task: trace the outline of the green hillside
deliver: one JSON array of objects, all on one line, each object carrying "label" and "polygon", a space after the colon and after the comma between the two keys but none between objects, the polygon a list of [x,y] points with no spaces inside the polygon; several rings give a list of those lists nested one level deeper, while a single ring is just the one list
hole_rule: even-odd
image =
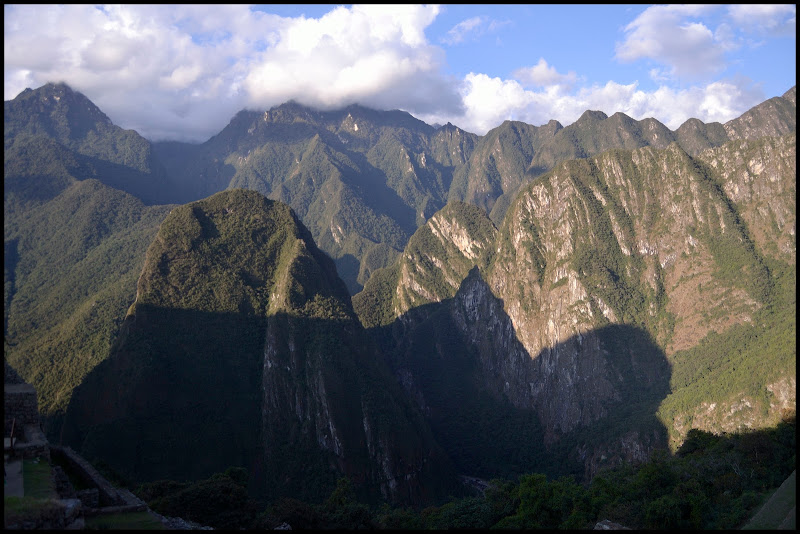
[{"label": "green hillside", "polygon": [[250,474],[252,491],[259,496],[321,496],[331,490],[340,474],[356,477],[360,492],[394,501],[414,502],[436,496],[454,484],[452,474],[419,415],[407,404],[372,350],[352,310],[346,288],[336,274],[332,261],[318,250],[311,237],[288,206],[249,190],[231,190],[173,209],[150,246],[138,285],[136,301],[130,309],[109,358],[95,368],[76,390],[66,416],[63,439],[89,458],[104,462],[126,479],[136,483],[161,479],[198,480],[232,466],[245,467]]}]

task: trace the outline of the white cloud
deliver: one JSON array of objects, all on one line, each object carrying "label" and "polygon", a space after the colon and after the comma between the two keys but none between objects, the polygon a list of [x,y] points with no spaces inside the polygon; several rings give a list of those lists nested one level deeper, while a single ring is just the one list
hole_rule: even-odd
[{"label": "white cloud", "polygon": [[570,86],[576,82],[577,76],[575,72],[571,71],[566,74],[559,74],[554,67],[549,65],[544,58],[540,58],[539,62],[534,67],[525,67],[515,70],[511,75],[516,79],[528,86],[541,87],[553,85],[563,85]]},{"label": "white cloud", "polygon": [[612,81],[570,92],[558,86],[551,86],[539,91],[527,90],[517,81],[489,77],[484,74],[471,73],[464,78],[462,94],[466,110],[462,116],[431,115],[422,119],[428,122],[451,122],[468,131],[481,135],[507,120],[517,120],[536,125],[542,125],[554,118],[566,126],[578,119],[587,110],[598,110],[610,115],[619,111],[637,120],[654,117],[674,131],[689,118],[697,118],[704,122],[728,122],[764,100],[763,92],[748,80],[718,81],[707,85],[678,90],[663,86],[649,92],[640,90],[637,83],[621,84]]},{"label": "white cloud", "polygon": [[5,6],[4,64],[4,99],[11,99],[27,87],[36,88],[50,81],[65,81],[88,96],[116,122],[152,138],[166,137],[201,141],[217,133],[237,111],[245,107],[264,109],[292,99],[318,107],[337,107],[355,103],[422,113],[437,109],[454,112],[461,110],[455,83],[439,73],[445,52],[427,42],[424,32],[440,11],[438,7],[416,5],[394,6],[372,5],[335,8],[321,18],[284,18],[257,11],[241,5],[132,5],[96,7],[87,5],[37,6]]},{"label": "white cloud", "polygon": [[[135,129],[146,136],[202,140],[217,132],[246,103],[242,97],[225,98],[225,88],[230,86],[244,68],[237,54],[279,24],[281,18],[260,13],[251,13],[246,6],[196,6],[193,14],[190,6],[127,5],[98,7],[85,5],[67,5],[27,6],[19,5],[5,7],[4,60],[4,99],[10,99],[27,87],[36,88],[50,81],[65,81],[75,89],[85,93],[118,124]],[[195,42],[187,29],[219,32],[223,21],[231,37],[203,44]]]},{"label": "white cloud", "polygon": [[484,23],[487,17],[477,16],[465,20],[459,23],[449,30],[446,37],[442,38],[442,42],[449,44],[456,44],[464,41],[466,37],[469,33],[477,31]]},{"label": "white cloud", "polygon": [[[719,8],[714,6],[655,6],[647,9],[625,28],[626,40],[616,48],[619,60],[650,59],[658,63],[642,71],[661,87],[645,93],[636,82],[599,85],[575,89],[580,78],[575,72],[561,73],[543,58],[535,65],[514,70],[515,79],[503,79],[474,71],[458,81],[445,75],[445,50],[428,42],[424,33],[440,12],[438,7],[421,5],[337,7],[319,18],[284,18],[237,5],[128,5],[99,7],[83,5],[4,6],[4,99],[11,99],[27,87],[36,88],[50,81],[64,81],[93,100],[118,125],[137,130],[148,138],[203,141],[219,132],[236,112],[246,107],[263,110],[291,99],[313,106],[334,109],[354,102],[380,109],[403,109],[430,123],[450,122],[481,135],[507,118],[540,125],[554,118],[566,126],[588,109],[599,109],[609,114],[621,111],[637,119],[655,117],[673,129],[689,118],[725,122],[763,100],[763,93],[747,80],[723,81],[677,89],[666,86],[677,75],[695,73],[708,75],[721,65],[723,52],[734,49],[742,17],[750,16],[751,28],[784,28],[795,15],[784,9],[749,11],[745,8],[730,8],[727,20],[713,31],[694,18]],[[507,23],[476,16],[456,26],[462,39],[495,31]]]},{"label": "white cloud", "polygon": [[625,27],[626,39],[616,45],[616,59],[630,63],[644,58],[668,67],[655,71],[658,77],[683,78],[692,81],[711,81],[711,77],[726,70],[729,63],[727,54],[744,46],[757,47],[764,43],[746,37],[745,32],[771,38],[783,36],[796,37],[796,5],[761,5],[731,5],[727,7],[727,17],[712,30],[699,18],[715,14],[722,6],[696,5],[659,5],[649,7]]},{"label": "white cloud", "polygon": [[630,62],[642,59],[649,59],[668,66],[672,76],[699,79],[721,72],[725,68],[724,51],[727,45],[716,41],[713,32],[701,22],[692,21],[689,19],[708,13],[715,6],[686,5],[651,6],[625,27],[626,37],[625,41],[616,45],[616,57],[623,62]]},{"label": "white cloud", "polygon": [[319,19],[292,18],[280,30],[276,44],[255,57],[242,84],[248,95],[248,105],[264,108],[292,99],[308,105],[329,108],[355,103],[385,108],[400,108],[419,113],[441,108],[457,113],[460,106],[454,84],[439,74],[445,56],[441,49],[427,43],[423,31],[438,14],[438,8],[422,6],[400,6],[392,8],[369,5],[337,8]]},{"label": "white cloud", "polygon": [[748,5],[734,5],[728,6],[728,13],[730,17],[738,26],[747,31],[762,33],[768,32],[773,35],[796,36],[796,5],[787,4],[773,5],[750,4]]},{"label": "white cloud", "polygon": [[450,29],[446,35],[439,40],[444,44],[453,45],[463,42],[469,38],[476,39],[488,33],[493,33],[512,23],[508,20],[503,21],[491,19],[485,16],[475,16],[460,22]]}]

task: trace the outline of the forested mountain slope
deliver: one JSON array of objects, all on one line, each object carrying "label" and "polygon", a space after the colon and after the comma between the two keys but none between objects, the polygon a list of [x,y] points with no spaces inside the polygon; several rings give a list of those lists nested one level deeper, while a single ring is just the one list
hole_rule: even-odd
[{"label": "forested mountain slope", "polygon": [[35,90],[27,89],[12,100],[4,102],[4,142],[6,151],[14,144],[21,145],[28,143],[31,138],[46,138],[58,143],[92,168],[96,178],[105,184],[132,194],[148,204],[163,203],[164,199],[175,194],[161,163],[154,154],[151,143],[132,130],[125,130],[113,124],[109,118],[86,97],[63,83],[49,83]]},{"label": "forested mountain slope", "polygon": [[134,298],[136,281],[143,265],[145,252],[171,206],[146,206],[138,198],[108,185],[108,168],[45,135],[7,137],[4,159],[4,357],[38,389],[41,413],[46,416],[60,415],[66,407],[72,391],[89,371],[106,357],[125,312]]},{"label": "forested mountain slope", "polygon": [[355,318],[346,289],[329,258],[317,249],[309,233],[286,204],[269,200],[255,191],[233,190],[173,209],[149,249],[139,282],[136,299],[123,322],[122,333],[107,359],[93,370],[76,390],[66,416],[63,438],[91,458],[100,459],[131,481],[202,479],[231,466],[245,467],[251,475],[251,486],[259,496],[321,498],[333,490],[337,476],[347,475],[358,482],[359,491],[395,502],[416,503],[444,496],[458,486],[453,473],[418,412],[407,403]]},{"label": "forested mountain slope", "polygon": [[[63,414],[72,401],[64,438],[135,479],[207,476],[234,463],[246,465],[259,492],[297,496],[311,488],[322,496],[340,474],[352,476],[363,490],[397,502],[422,502],[448,494],[455,472],[491,477],[533,471],[590,476],[605,465],[646,458],[654,448],[679,445],[692,427],[720,433],[772,425],[796,405],[796,133],[795,88],[722,125],[690,120],[673,132],[656,121],[588,111],[572,125],[505,122],[481,138],[449,124],[436,129],[401,111],[377,111],[357,106],[322,113],[291,102],[269,110],[239,112],[225,129],[204,144],[155,143],[115,126],[89,100],[62,84],[49,84],[5,102],[4,205],[5,358],[37,389],[50,436],[59,439]],[[140,435],[170,451],[161,460],[131,437]],[[197,465],[178,452],[205,440]]]},{"label": "forested mountain slope", "polygon": [[437,130],[401,111],[383,112],[356,106],[333,112],[319,112],[294,103],[288,103],[264,112],[241,111],[224,130],[200,146],[177,143],[156,143],[156,149],[169,171],[182,185],[182,201],[198,199],[229,187],[248,188],[289,204],[303,220],[322,249],[335,259],[340,273],[354,293],[361,287],[373,270],[390,264],[419,225],[445,204],[454,169],[468,158],[477,137],[452,126]]}]

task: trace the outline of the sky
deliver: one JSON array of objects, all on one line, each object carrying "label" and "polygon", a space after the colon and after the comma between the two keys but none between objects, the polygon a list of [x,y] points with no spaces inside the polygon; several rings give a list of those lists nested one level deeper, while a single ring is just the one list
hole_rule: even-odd
[{"label": "sky", "polygon": [[382,110],[401,109],[430,124],[450,123],[480,136],[509,118],[538,126],[554,119],[567,127],[589,108],[611,114],[620,111],[639,121],[652,116],[674,130],[689,118],[725,123],[770,97],[780,96],[796,84],[796,5],[118,5],[4,5],[4,101],[50,82],[63,82],[87,96],[118,126],[135,130],[148,139],[202,142],[220,132],[240,109],[266,110],[290,100],[321,109],[335,109],[354,103]]}]

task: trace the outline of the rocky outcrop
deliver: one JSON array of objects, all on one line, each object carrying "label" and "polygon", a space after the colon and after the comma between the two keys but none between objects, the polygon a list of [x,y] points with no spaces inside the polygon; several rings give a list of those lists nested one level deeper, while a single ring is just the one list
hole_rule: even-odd
[{"label": "rocky outcrop", "polygon": [[741,216],[761,254],[794,264],[796,256],[796,134],[777,137],[766,137],[755,140],[741,140],[703,152],[698,157],[718,182]]},{"label": "rocky outcrop", "polygon": [[411,309],[422,304],[437,302],[453,297],[467,273],[485,257],[495,239],[496,228],[481,210],[475,206],[454,201],[435,214],[412,237],[399,262],[399,279],[395,296],[393,314],[398,317]]},{"label": "rocky outcrop", "polygon": [[[770,278],[738,213],[715,179],[675,144],[664,150],[611,151],[589,159],[564,163],[520,192],[498,233],[502,236],[486,279],[494,295],[502,301],[521,344],[536,359],[548,354],[551,347],[560,346],[568,356],[586,368],[576,369],[576,377],[595,377],[599,386],[552,392],[555,408],[551,413],[538,407],[545,428],[561,433],[606,416],[591,403],[619,395],[619,388],[600,385],[609,365],[597,353],[603,344],[592,337],[606,323],[640,325],[668,357],[677,350],[691,347],[712,331],[750,320],[765,300]],[[570,395],[583,397],[586,408],[577,411],[582,415],[569,414]],[[786,140],[764,140],[761,146],[786,146]],[[775,210],[793,214],[793,206],[784,210],[779,202]],[[747,278],[733,273],[750,272]],[[791,147],[783,152],[791,159]]]},{"label": "rocky outcrop", "polygon": [[[510,402],[518,410],[534,410],[541,424],[545,446],[551,447],[567,437],[579,440],[574,451],[589,475],[606,464],[645,459],[652,448],[666,446],[664,428],[654,417],[660,403],[669,393],[670,358],[678,351],[694,346],[709,333],[750,322],[770,297],[772,279],[762,255],[771,247],[774,258],[794,263],[794,135],[732,142],[692,158],[676,142],[663,149],[612,150],[590,158],[563,162],[519,191],[500,228],[481,244],[481,255],[464,255],[464,236],[442,221],[453,215],[443,211],[417,232],[384,284],[395,284],[391,352],[396,377],[427,413],[435,413],[437,405],[423,375],[430,372],[412,352],[421,350],[418,342],[404,339],[432,334],[433,353],[446,361],[445,347],[461,352],[476,365],[471,380],[496,399]],[[605,443],[591,442],[584,430],[603,424],[609,438]],[[621,405],[647,417],[647,430],[634,415],[619,416]],[[457,346],[443,338],[442,328],[457,332]],[[583,121],[605,122],[605,117],[589,115]]]}]

